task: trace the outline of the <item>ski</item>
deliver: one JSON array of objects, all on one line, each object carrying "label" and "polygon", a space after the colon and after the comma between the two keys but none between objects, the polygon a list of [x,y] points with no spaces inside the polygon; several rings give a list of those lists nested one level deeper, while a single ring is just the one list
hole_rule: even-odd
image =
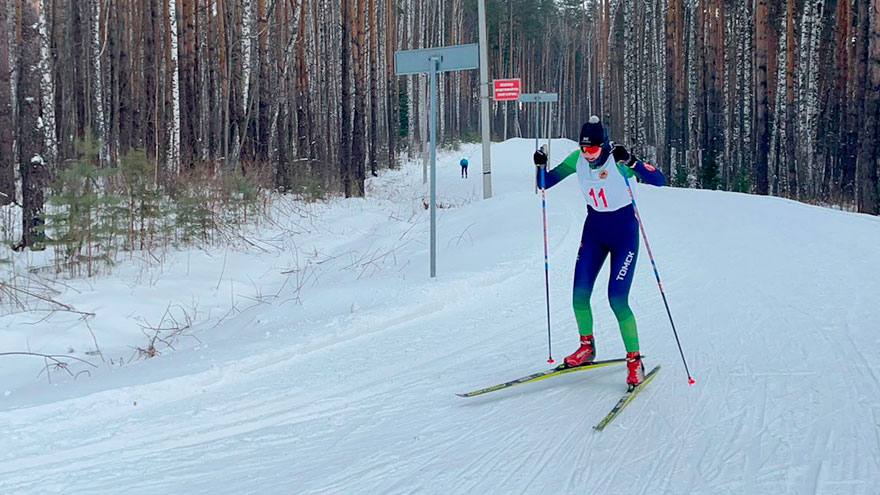
[{"label": "ski", "polygon": [[635,397],[654,377],[660,369],[661,365],[656,365],[645,377],[644,381],[639,385],[628,390],[620,399],[612,409],[594,428],[596,431],[602,431]]},{"label": "ski", "polygon": [[595,361],[589,364],[573,367],[568,367],[563,364],[551,369],[499,384],[465,393],[455,394],[461,397],[472,397],[512,387],[521,384],[534,382],[574,372],[589,370],[617,364],[623,364],[626,360],[621,358],[601,361]]}]

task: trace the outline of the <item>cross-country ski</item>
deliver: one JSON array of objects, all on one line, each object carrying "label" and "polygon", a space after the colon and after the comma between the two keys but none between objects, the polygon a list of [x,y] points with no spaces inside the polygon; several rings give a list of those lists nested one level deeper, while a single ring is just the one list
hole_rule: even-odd
[{"label": "cross-country ski", "polygon": [[610,411],[593,429],[601,431],[618,416],[623,409],[652,381],[660,369],[660,365],[657,365],[646,375],[644,381],[638,385],[631,386],[624,394]]},{"label": "cross-country ski", "polygon": [[531,383],[571,373],[606,367],[617,364],[624,364],[626,359],[615,359],[611,360],[598,361],[573,367],[568,367],[563,364],[551,369],[506,382],[469,392],[455,394],[461,397],[473,397],[527,383]]}]

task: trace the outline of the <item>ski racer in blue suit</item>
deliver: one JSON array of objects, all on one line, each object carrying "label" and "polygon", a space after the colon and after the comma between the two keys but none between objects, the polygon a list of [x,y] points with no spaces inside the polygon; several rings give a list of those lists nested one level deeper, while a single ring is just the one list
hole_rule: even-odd
[{"label": "ski racer in blue suit", "polygon": [[[582,127],[579,139],[579,148],[564,159],[562,163],[545,173],[543,188],[549,189],[567,177],[576,173],[588,209],[575,268],[573,295],[573,307],[580,335],[581,344],[578,350],[564,359],[565,365],[571,367],[587,364],[595,360],[596,352],[593,334],[593,319],[590,302],[591,295],[599,272],[609,254],[611,266],[608,288],[609,302],[617,320],[627,353],[628,385],[637,387],[644,379],[644,369],[640,352],[636,321],[628,301],[639,250],[639,227],[633,206],[634,180],[655,186],[663,186],[666,182],[664,174],[655,167],[632,156],[624,146],[609,141],[605,128],[597,116],[593,116]],[[535,153],[534,162],[538,167],[538,184],[541,185],[541,168],[546,167],[548,157],[542,148]]]}]

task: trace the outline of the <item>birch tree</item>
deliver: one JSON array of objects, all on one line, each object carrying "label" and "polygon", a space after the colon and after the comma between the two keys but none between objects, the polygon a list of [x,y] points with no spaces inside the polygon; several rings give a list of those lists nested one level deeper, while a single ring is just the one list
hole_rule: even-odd
[{"label": "birch tree", "polygon": [[38,11],[38,26],[40,58],[39,64],[40,82],[40,94],[41,100],[39,125],[43,133],[44,145],[42,157],[45,166],[50,169],[54,167],[58,152],[58,145],[56,133],[55,106],[55,87],[52,58],[50,48],[51,44],[50,31],[51,0],[41,0],[36,7]]},{"label": "birch tree", "polygon": [[90,12],[90,53],[92,62],[91,87],[93,98],[94,112],[93,116],[94,130],[100,143],[100,160],[103,165],[109,164],[109,140],[104,111],[104,100],[103,75],[101,59],[101,0],[89,0]]},{"label": "birch tree", "polygon": [[177,0],[167,0],[169,41],[167,49],[170,62],[169,70],[171,83],[171,124],[168,130],[168,139],[167,166],[172,175],[177,175],[180,171],[180,145],[181,126],[180,107],[180,83],[178,58],[179,48],[177,12]]}]

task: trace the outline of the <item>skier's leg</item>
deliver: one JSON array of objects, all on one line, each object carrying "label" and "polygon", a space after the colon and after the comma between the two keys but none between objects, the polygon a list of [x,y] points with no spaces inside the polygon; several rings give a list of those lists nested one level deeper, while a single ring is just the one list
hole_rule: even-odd
[{"label": "skier's leg", "polygon": [[636,320],[628,303],[628,298],[634,275],[638,256],[639,243],[637,222],[633,218],[632,222],[623,221],[615,225],[614,240],[611,250],[610,273],[608,289],[609,302],[618,322],[625,347],[627,352],[639,352],[639,343]]},{"label": "skier's leg", "polygon": [[573,307],[580,335],[580,346],[575,352],[564,359],[565,365],[573,367],[583,365],[594,360],[596,353],[595,343],[593,337],[593,320],[590,302],[592,291],[599,271],[607,255],[607,248],[595,239],[599,232],[595,227],[595,223],[588,220],[585,224],[575,268],[573,295]]},{"label": "skier's leg", "polygon": [[605,246],[599,243],[595,238],[600,234],[595,227],[591,228],[589,221],[585,223],[575,268],[573,288],[573,307],[580,335],[584,336],[593,335],[593,319],[591,309],[590,300],[596,279],[608,252]]}]

